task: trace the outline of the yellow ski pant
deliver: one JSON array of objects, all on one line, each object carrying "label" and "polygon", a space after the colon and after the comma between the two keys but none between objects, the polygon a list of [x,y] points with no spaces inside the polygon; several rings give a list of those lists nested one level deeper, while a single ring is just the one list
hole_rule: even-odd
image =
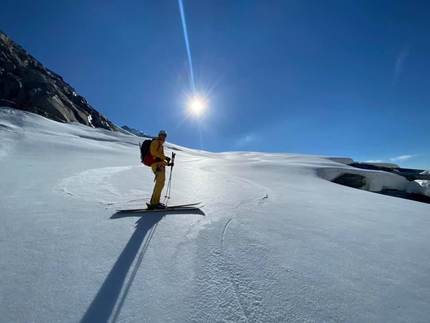
[{"label": "yellow ski pant", "polygon": [[160,164],[153,164],[151,167],[155,175],[155,184],[153,192],[150,203],[151,205],[155,205],[159,203],[160,203],[161,193],[164,187],[165,181],[165,166]]}]

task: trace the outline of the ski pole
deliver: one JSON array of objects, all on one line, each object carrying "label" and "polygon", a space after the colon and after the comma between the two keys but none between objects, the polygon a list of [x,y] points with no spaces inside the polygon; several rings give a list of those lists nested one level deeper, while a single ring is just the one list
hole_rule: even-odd
[{"label": "ski pole", "polygon": [[167,203],[170,198],[171,188],[171,181],[173,169],[176,153],[172,152],[171,164],[172,162],[170,173],[167,187],[166,191],[165,200],[165,204],[167,207]]}]

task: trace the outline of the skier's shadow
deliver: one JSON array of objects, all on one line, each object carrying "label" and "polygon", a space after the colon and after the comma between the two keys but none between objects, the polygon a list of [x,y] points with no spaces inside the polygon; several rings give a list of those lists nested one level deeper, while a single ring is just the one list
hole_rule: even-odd
[{"label": "skier's shadow", "polygon": [[[169,212],[159,212],[143,216],[137,213],[117,213],[111,216],[111,219],[126,217],[137,216],[141,217],[136,223],[136,229],[102,285],[96,296],[87,310],[80,323],[108,322],[114,310],[120,296],[127,275],[135,258],[138,253],[143,241],[146,240],[143,246],[123,294],[114,314],[112,322],[116,321],[138,269],[142,261],[147,248],[158,223]],[[194,210],[186,212],[197,214],[205,214],[200,210]]]},{"label": "skier's shadow", "polygon": [[[152,233],[159,221],[163,218],[164,214],[154,214],[154,216],[148,217],[141,217],[136,223],[136,229],[116,262],[104,282],[85,314],[80,323],[99,322],[107,322],[111,316],[119,297],[127,275],[145,237],[146,236],[151,237],[148,233]],[[149,239],[147,239],[147,243],[149,243]]]}]

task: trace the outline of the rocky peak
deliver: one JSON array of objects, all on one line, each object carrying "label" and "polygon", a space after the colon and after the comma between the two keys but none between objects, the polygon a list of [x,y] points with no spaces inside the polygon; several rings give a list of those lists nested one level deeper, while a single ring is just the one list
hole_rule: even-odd
[{"label": "rocky peak", "polygon": [[51,119],[61,122],[77,122],[94,127],[117,131],[117,127],[104,116],[89,105],[85,98],[77,94],[74,88],[64,81],[62,77],[43,66],[43,65],[1,31],[0,32],[0,104],[39,114]]},{"label": "rocky peak", "polygon": [[151,137],[151,136],[139,130],[132,128],[129,127],[125,125],[121,127],[123,129],[137,136],[142,137]]}]

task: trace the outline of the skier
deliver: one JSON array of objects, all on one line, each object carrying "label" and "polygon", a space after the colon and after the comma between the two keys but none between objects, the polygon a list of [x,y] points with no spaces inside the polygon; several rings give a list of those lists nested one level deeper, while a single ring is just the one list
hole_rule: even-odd
[{"label": "skier", "polygon": [[162,209],[167,206],[162,203],[160,203],[161,193],[164,187],[165,181],[165,166],[174,166],[169,157],[165,156],[163,146],[167,136],[167,131],[161,130],[158,135],[158,137],[153,140],[150,146],[150,154],[152,158],[151,168],[155,175],[155,183],[150,203],[148,206],[149,209]]}]

